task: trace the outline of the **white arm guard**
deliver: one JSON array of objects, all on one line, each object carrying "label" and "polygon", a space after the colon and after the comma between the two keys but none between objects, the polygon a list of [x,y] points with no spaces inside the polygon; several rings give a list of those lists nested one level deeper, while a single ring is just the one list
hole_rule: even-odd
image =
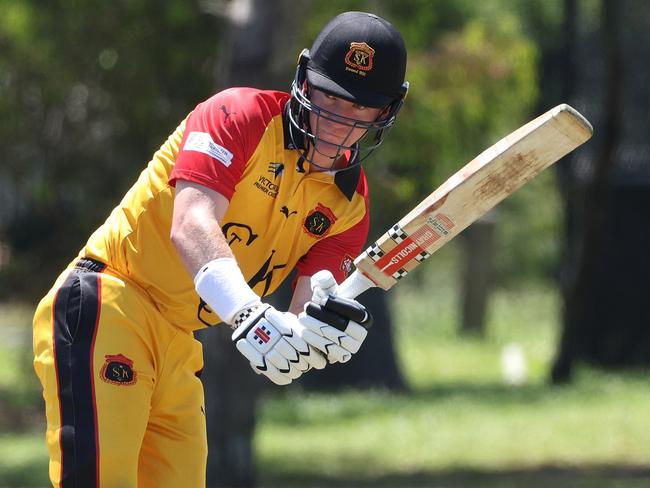
[{"label": "white arm guard", "polygon": [[261,300],[248,285],[235,259],[231,258],[218,258],[203,265],[194,279],[195,287],[198,294],[221,319],[232,326],[241,311],[261,304]]}]

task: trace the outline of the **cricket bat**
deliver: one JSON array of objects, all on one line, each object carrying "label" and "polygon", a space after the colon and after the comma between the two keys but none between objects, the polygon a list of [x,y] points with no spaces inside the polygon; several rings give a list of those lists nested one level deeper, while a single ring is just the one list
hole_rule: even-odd
[{"label": "cricket bat", "polygon": [[592,125],[577,111],[568,105],[561,104],[514,131],[480,154],[452,176],[428,196],[355,259],[356,270],[339,286],[338,295],[349,298],[354,298],[372,286],[388,290],[473,222],[537,175],[543,170],[587,141],[593,133]]}]

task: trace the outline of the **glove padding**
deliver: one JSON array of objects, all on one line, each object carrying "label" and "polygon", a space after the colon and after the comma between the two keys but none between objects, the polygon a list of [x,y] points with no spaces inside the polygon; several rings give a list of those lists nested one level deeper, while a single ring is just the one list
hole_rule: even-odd
[{"label": "glove padding", "polygon": [[349,361],[354,353],[358,351],[367,335],[367,329],[372,323],[372,316],[362,304],[354,300],[336,296],[336,282],[329,271],[321,271],[312,277],[312,287],[313,293],[312,300],[305,305],[305,312],[299,315],[299,321],[306,328],[302,333],[303,339],[316,347],[326,355],[330,363],[343,362]]},{"label": "glove padding", "polygon": [[323,369],[327,363],[325,357],[316,349],[301,338],[301,333],[304,328],[294,314],[280,312],[269,305],[262,305],[253,310],[250,314],[232,334],[232,340],[238,349],[250,362],[252,369],[259,374],[263,374],[276,384],[281,385],[287,385],[307,371],[312,368]]}]

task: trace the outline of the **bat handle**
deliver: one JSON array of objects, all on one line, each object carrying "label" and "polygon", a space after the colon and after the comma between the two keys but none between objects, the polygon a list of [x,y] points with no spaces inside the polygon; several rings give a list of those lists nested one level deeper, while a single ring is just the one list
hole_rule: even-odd
[{"label": "bat handle", "polygon": [[377,285],[357,270],[355,270],[348,278],[339,285],[338,290],[338,296],[353,299],[370,288]]}]

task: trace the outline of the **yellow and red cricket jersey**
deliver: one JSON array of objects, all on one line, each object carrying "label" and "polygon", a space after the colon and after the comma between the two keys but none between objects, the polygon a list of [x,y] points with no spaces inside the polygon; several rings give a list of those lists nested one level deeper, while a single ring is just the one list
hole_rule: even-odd
[{"label": "yellow and red cricket jersey", "polygon": [[199,183],[224,195],[231,202],[220,226],[249,284],[261,296],[272,293],[296,266],[300,275],[310,275],[321,269],[329,269],[340,282],[365,243],[369,223],[366,179],[360,166],[340,173],[308,172],[308,163],[302,162],[288,135],[289,126],[285,111],[289,97],[287,93],[246,88],[232,88],[219,93],[198,106],[167,140],[105,223],[92,236],[79,255],[97,260],[141,287],[165,317],[174,325],[191,330],[218,323],[220,319],[205,306],[195,292],[193,283],[169,238],[171,225],[175,182],[180,179]]},{"label": "yellow and red cricket jersey", "polygon": [[340,282],[366,240],[368,225],[367,185],[360,166],[338,174],[310,173],[291,144],[284,111],[289,97],[286,93],[240,88],[223,91],[197,107],[165,142],[124,198],[38,305],[34,318],[34,367],[43,387],[47,422],[46,440],[50,457],[50,478],[54,486],[135,486],[150,487],[204,486],[207,451],[202,386],[198,376],[202,366],[201,344],[193,338],[192,330],[220,322],[218,317],[203,305],[170,239],[175,182],[181,179],[197,182],[224,194],[231,203],[220,225],[251,287],[261,296],[272,292],[296,266],[304,276],[328,268]]}]

